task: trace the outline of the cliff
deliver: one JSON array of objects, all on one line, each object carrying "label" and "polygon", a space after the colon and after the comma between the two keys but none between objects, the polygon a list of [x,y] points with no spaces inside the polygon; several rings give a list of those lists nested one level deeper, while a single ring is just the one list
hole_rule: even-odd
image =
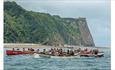
[{"label": "cliff", "polygon": [[59,16],[55,15],[51,15],[47,13],[42,13],[38,12],[28,11],[24,9],[20,6],[15,3],[17,2],[12,2],[6,1],[8,2],[4,2],[4,43],[38,43],[46,45],[61,45],[65,44],[72,45],[78,45],[91,46],[95,46],[93,39],[90,32],[85,18],[63,18]]}]

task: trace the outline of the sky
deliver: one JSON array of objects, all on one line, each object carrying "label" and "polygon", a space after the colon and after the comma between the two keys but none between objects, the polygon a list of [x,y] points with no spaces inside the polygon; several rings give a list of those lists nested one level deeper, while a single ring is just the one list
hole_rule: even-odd
[{"label": "sky", "polygon": [[30,11],[41,12],[48,13],[52,15],[58,15],[62,17],[68,17],[75,18],[82,17],[86,17],[87,23],[93,38],[96,46],[100,46],[105,47],[109,46],[110,48],[111,44],[111,17],[110,0],[13,0],[16,1],[18,5],[20,5],[25,9]]}]

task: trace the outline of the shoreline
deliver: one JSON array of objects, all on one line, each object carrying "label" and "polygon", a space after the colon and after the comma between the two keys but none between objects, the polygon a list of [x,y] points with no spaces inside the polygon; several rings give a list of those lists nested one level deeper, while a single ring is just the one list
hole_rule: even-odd
[{"label": "shoreline", "polygon": [[51,46],[38,44],[28,43],[4,43],[4,48],[84,48],[82,49],[87,48],[91,49],[100,48],[112,48],[110,47],[93,47],[89,46],[85,47],[87,46],[83,46],[69,45],[64,45],[64,47],[62,46]]},{"label": "shoreline", "polygon": [[51,46],[38,44],[28,43],[4,43],[4,48],[91,48],[91,49],[95,48],[93,49],[98,48],[111,48],[109,47],[95,47],[87,46],[88,47],[84,46],[70,45],[64,45],[64,47],[62,46]]}]

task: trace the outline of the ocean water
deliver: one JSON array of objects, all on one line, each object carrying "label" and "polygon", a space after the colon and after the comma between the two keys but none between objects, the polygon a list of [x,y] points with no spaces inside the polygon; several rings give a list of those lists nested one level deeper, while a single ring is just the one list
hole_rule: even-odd
[{"label": "ocean water", "polygon": [[[89,57],[85,58],[87,57],[75,58],[35,58],[31,55],[22,55],[8,56],[4,54],[4,70],[111,70],[111,63],[110,48],[100,48],[103,52],[104,50],[104,55],[105,53],[104,57],[98,58],[87,58]],[[5,49],[4,52],[6,49],[5,47]]]}]

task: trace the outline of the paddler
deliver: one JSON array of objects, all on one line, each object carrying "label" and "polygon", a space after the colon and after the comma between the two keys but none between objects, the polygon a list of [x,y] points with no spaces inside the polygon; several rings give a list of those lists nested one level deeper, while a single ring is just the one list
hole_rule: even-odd
[{"label": "paddler", "polygon": [[80,52],[81,50],[81,48],[79,48],[78,47],[77,52]]},{"label": "paddler", "polygon": [[36,52],[39,53],[39,49],[38,48]]},{"label": "paddler", "polygon": [[28,51],[30,51],[30,48],[28,48]]},{"label": "paddler", "polygon": [[14,51],[15,51],[14,47],[13,50]]},{"label": "paddler", "polygon": [[99,52],[99,51],[100,50],[96,49],[93,51],[96,56]]},{"label": "paddler", "polygon": [[66,56],[69,56],[70,54],[70,52],[68,48]]},{"label": "paddler", "polygon": [[23,51],[25,51],[25,48],[23,48]]},{"label": "paddler", "polygon": [[43,49],[43,54],[45,54],[46,53],[46,49]]},{"label": "paddler", "polygon": [[70,55],[73,56],[74,54],[74,53],[71,49],[70,51]]},{"label": "paddler", "polygon": [[59,49],[59,56],[63,56],[63,50],[61,49]]},{"label": "paddler", "polygon": [[34,51],[34,49],[32,48],[29,50]]}]

